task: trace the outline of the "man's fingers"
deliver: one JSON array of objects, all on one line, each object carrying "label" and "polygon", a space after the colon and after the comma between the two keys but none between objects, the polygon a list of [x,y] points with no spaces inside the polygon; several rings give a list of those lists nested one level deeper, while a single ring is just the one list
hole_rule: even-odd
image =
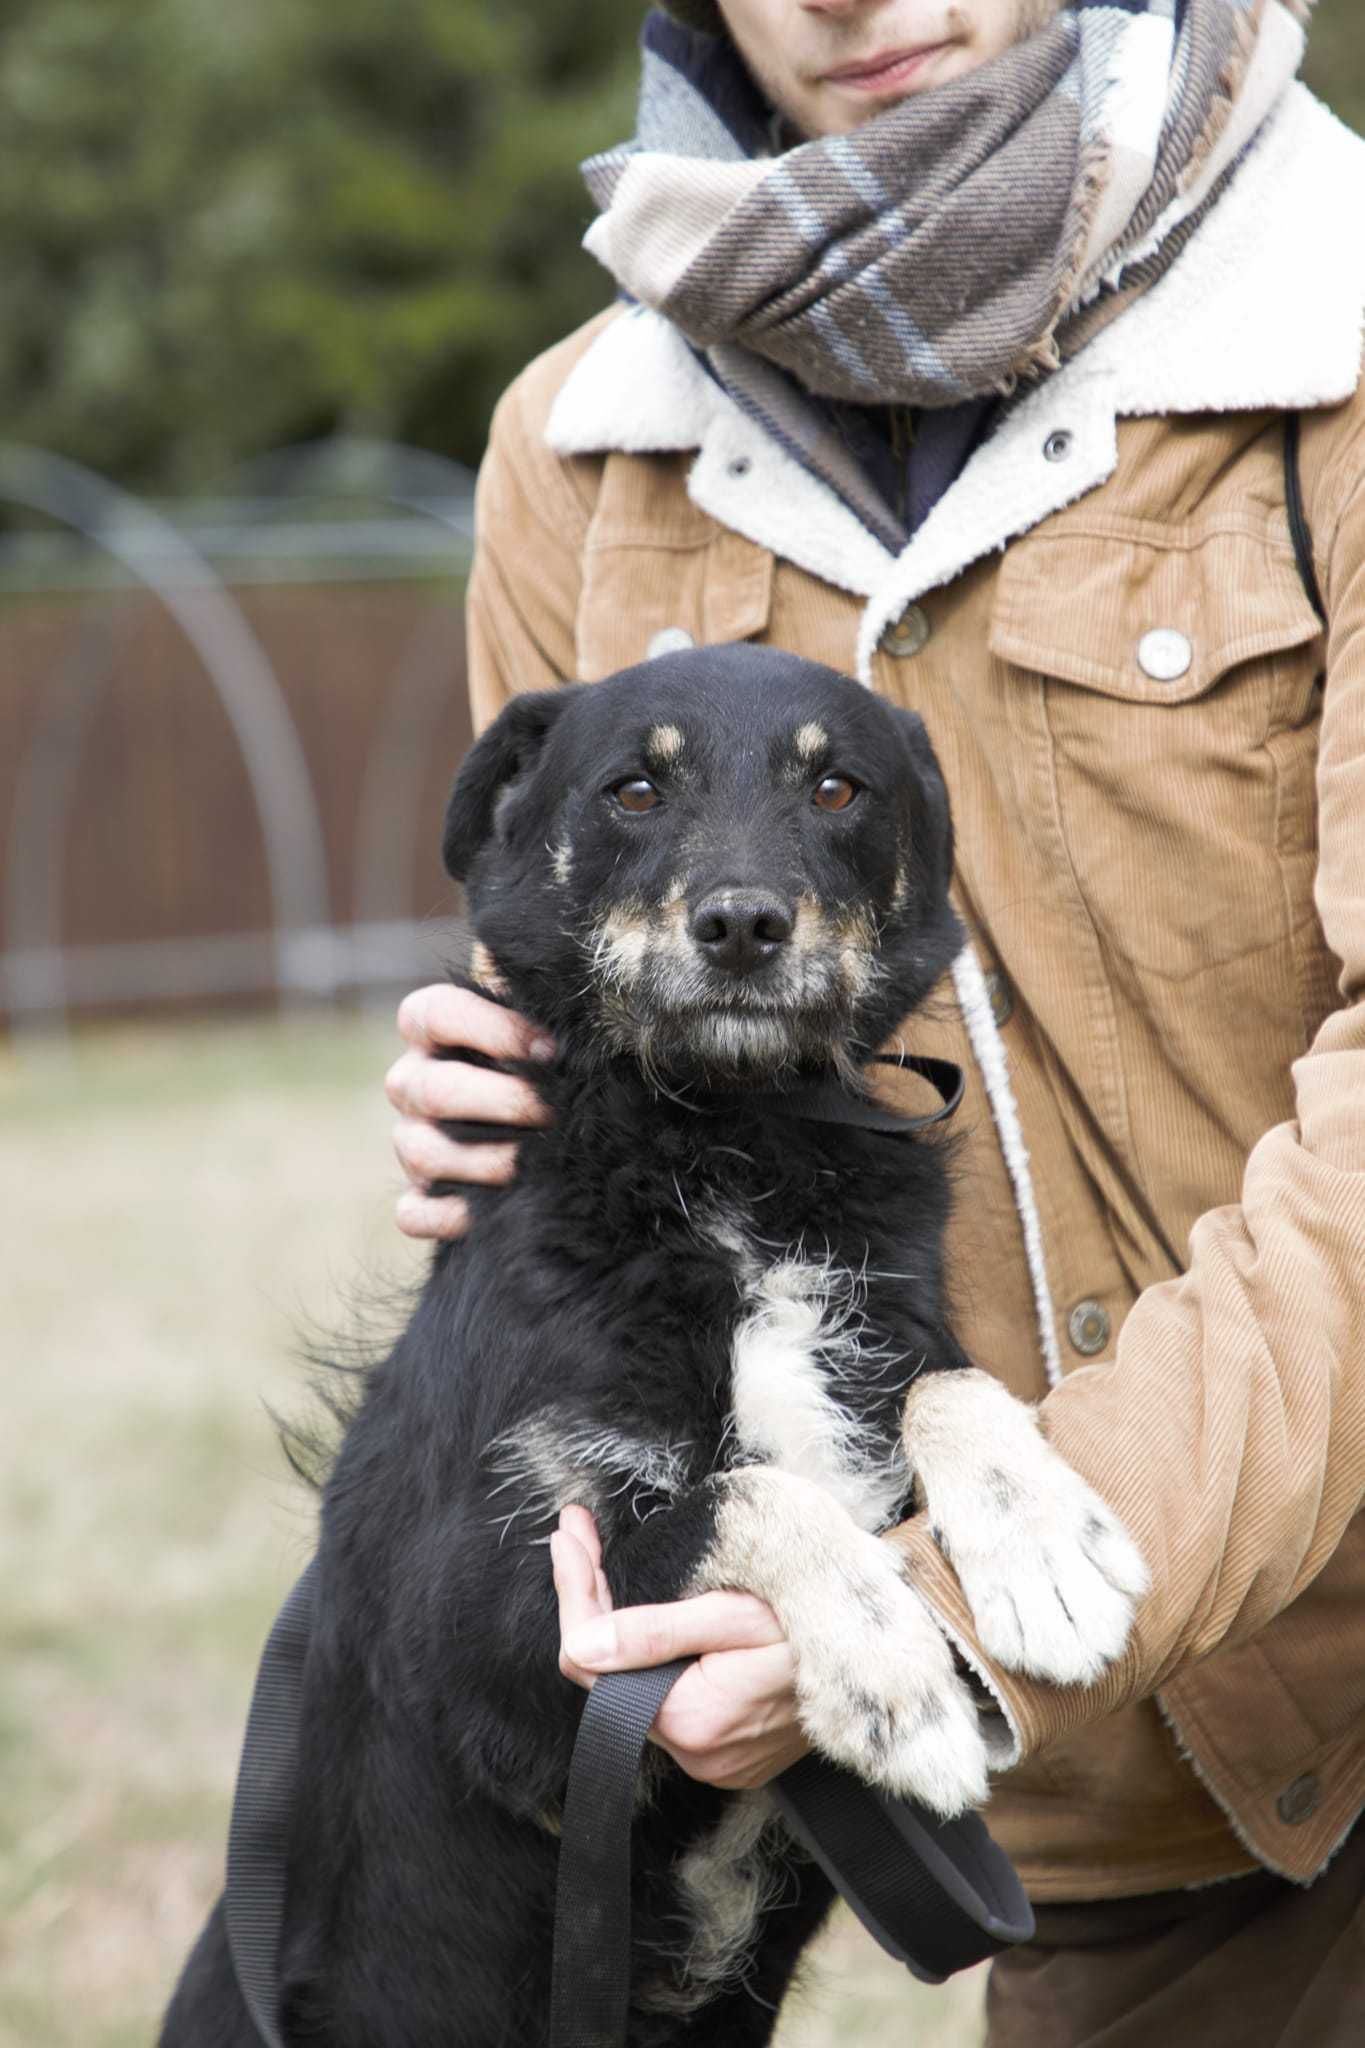
[{"label": "man's fingers", "polygon": [[[567,1633],[592,1625],[595,1619],[611,1614],[611,1599],[603,1574],[586,1547],[565,1525],[565,1515],[561,1515],[561,1527],[551,1535],[550,1546],[554,1582],[559,1604],[561,1638],[560,1669],[565,1677],[590,1690],[594,1678],[573,1661],[563,1646]],[[582,1508],[565,1512],[586,1522],[596,1544],[596,1532],[590,1516]]]},{"label": "man's fingers", "polygon": [[411,1049],[391,1065],[384,1083],[389,1100],[402,1115],[424,1119],[485,1122],[536,1127],[549,1121],[549,1111],[533,1087],[519,1078],[457,1061],[440,1060]]},{"label": "man's fingers", "polygon": [[569,1659],[582,1670],[596,1672],[652,1667],[679,1658],[723,1650],[760,1647],[783,1641],[783,1631],[768,1604],[746,1593],[714,1592],[664,1605],[621,1609],[566,1632],[564,1650]]},{"label": "man's fingers", "polygon": [[554,1581],[560,1608],[561,1633],[566,1634],[578,1627],[589,1624],[603,1612],[595,1570],[584,1548],[561,1530],[552,1535],[550,1544]]},{"label": "man's fingers", "polygon": [[444,1047],[464,1047],[497,1059],[553,1058],[554,1044],[523,1017],[468,990],[438,983],[412,993],[400,1007],[397,1023],[409,1047],[390,1067],[385,1084],[389,1100],[401,1115],[394,1134],[395,1151],[412,1186],[398,1200],[396,1218],[400,1231],[419,1240],[457,1240],[469,1230],[469,1210],[460,1196],[432,1196],[431,1186],[444,1182],[502,1186],[515,1177],[516,1155],[514,1144],[462,1144],[437,1127],[442,1122],[464,1122],[527,1128],[547,1124],[551,1115],[533,1087],[515,1076],[433,1056]]},{"label": "man's fingers", "polygon": [[558,1526],[583,1547],[595,1568],[600,1570],[602,1563],[602,1554],[600,1538],[595,1521],[590,1511],[581,1505],[571,1504],[562,1508]]},{"label": "man's fingers", "polygon": [[418,1118],[404,1117],[395,1125],[393,1135],[394,1150],[406,1176],[423,1191],[430,1184],[443,1181],[466,1182],[482,1185],[503,1185],[515,1178],[517,1152],[514,1144],[488,1143],[464,1144],[447,1137],[439,1126]]},{"label": "man's fingers", "polygon": [[688,1774],[718,1784],[762,1783],[809,1747],[796,1718],[794,1693],[795,1663],[789,1644],[782,1642],[757,1649],[732,1651],[697,1661],[685,1672],[664,1703],[651,1732],[651,1740],[668,1751]]},{"label": "man's fingers", "polygon": [[399,1032],[411,1047],[424,1054],[452,1046],[469,1047],[497,1060],[554,1057],[553,1041],[520,1013],[492,1002],[473,991],[443,983],[426,986],[405,997],[396,1016]]},{"label": "man's fingers", "polygon": [[395,1211],[398,1227],[404,1234],[416,1239],[454,1241],[466,1236],[470,1223],[469,1207],[464,1199],[456,1196],[438,1198],[426,1195],[414,1188],[409,1188],[400,1195]]}]

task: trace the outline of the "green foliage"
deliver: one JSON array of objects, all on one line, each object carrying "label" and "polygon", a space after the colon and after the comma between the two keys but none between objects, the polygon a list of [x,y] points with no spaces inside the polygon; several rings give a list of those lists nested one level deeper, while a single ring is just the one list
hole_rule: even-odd
[{"label": "green foliage", "polygon": [[1358,131],[1365,132],[1365,21],[1361,17],[1359,0],[1317,0],[1310,35],[1310,48],[1304,76],[1313,89]]},{"label": "green foliage", "polygon": [[[578,246],[592,212],[575,167],[582,156],[630,132],[642,0],[385,0],[5,0],[0,29],[0,242],[6,253],[0,332],[0,433],[69,453],[137,487],[201,486],[258,450],[334,429],[389,435],[477,462],[493,400],[522,363],[607,301],[609,282]],[[1349,118],[1365,126],[1365,33],[1355,0],[1321,0],[1309,78]]]},{"label": "green foliage", "polygon": [[592,214],[576,163],[630,129],[640,0],[584,0],[564,11],[533,0],[273,0],[8,0],[0,33],[0,238],[7,253],[0,360],[6,434],[68,452],[125,481],[162,488],[207,479],[255,450],[335,428],[389,434],[477,461],[492,401],[519,364],[607,301],[609,282],[577,245]]}]

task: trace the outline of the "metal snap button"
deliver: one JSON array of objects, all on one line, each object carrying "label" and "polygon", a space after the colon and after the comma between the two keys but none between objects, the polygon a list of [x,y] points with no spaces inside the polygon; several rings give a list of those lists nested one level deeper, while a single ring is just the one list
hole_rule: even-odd
[{"label": "metal snap button", "polygon": [[1058,463],[1068,459],[1074,447],[1074,435],[1068,430],[1055,430],[1048,437],[1044,444],[1043,454],[1049,462]]},{"label": "metal snap button", "polygon": [[899,658],[911,657],[918,654],[931,638],[932,628],[927,612],[919,604],[911,604],[899,617],[885,628],[879,644],[883,651]]},{"label": "metal snap button", "polygon": [[734,458],[727,465],[729,474],[736,478],[742,478],[748,475],[752,468],[752,458],[742,455]]},{"label": "metal snap button", "polygon": [[1139,643],[1137,653],[1138,664],[1148,677],[1157,681],[1172,682],[1185,676],[1192,665],[1194,649],[1191,640],[1181,631],[1171,628],[1156,628],[1145,634]]},{"label": "metal snap button", "polygon": [[1068,1320],[1068,1334],[1072,1345],[1079,1354],[1086,1357],[1096,1356],[1105,1349],[1111,1335],[1111,1318],[1100,1302],[1086,1298],[1072,1308]]},{"label": "metal snap button", "polygon": [[1276,1800],[1276,1810],[1282,1822],[1290,1826],[1300,1825],[1307,1821],[1317,1809],[1321,1798],[1320,1780],[1310,1772],[1296,1779]]},{"label": "metal snap button", "polygon": [[993,1018],[997,1028],[1002,1028],[1009,1022],[1014,1010],[1014,994],[1008,978],[998,970],[994,970],[983,976]]},{"label": "metal snap button", "polygon": [[646,660],[652,660],[661,656],[692,649],[696,644],[692,635],[680,627],[668,627],[656,632],[649,641],[646,651]]}]

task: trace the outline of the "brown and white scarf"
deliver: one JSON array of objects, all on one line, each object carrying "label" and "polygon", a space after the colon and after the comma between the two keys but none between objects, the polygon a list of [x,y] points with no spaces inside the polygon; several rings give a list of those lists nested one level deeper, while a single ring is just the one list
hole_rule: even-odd
[{"label": "brown and white scarf", "polygon": [[1044,375],[1167,269],[1229,178],[1300,65],[1310,0],[1074,0],[1046,27],[967,77],[905,101],[857,129],[777,152],[731,45],[655,12],[648,20],[638,140],[583,167],[601,214],[585,240],[628,296],[664,314],[708,359],[729,390],[771,423],[789,378],[806,393],[856,404],[943,408]]}]

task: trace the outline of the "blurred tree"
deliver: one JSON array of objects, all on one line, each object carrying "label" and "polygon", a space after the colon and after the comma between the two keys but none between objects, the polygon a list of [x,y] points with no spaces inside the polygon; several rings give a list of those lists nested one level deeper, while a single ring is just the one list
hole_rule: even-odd
[{"label": "blurred tree", "polygon": [[520,362],[606,302],[609,281],[577,247],[592,210],[575,169],[580,156],[630,132],[640,0],[581,0],[565,11],[528,0],[386,0],[82,0],[7,0],[0,30],[0,238],[7,255],[0,351],[4,433],[71,453],[131,483],[163,487],[207,478],[254,450],[337,428],[390,434],[477,461],[492,401]]},{"label": "blurred tree", "polygon": [[1317,0],[1310,36],[1310,48],[1304,76],[1313,89],[1358,131],[1365,132],[1365,20],[1361,16],[1359,0]]},{"label": "blurred tree", "polygon": [[[337,428],[393,435],[476,462],[494,397],[523,361],[607,301],[607,279],[577,246],[592,213],[575,168],[582,155],[630,132],[641,0],[497,0],[113,0],[5,0],[0,26],[0,240],[7,254],[0,331],[0,432],[72,454],[132,484],[161,489],[207,480],[260,449]],[[1365,32],[1353,0],[1322,0],[1310,75],[1347,117],[1365,121]]]}]

